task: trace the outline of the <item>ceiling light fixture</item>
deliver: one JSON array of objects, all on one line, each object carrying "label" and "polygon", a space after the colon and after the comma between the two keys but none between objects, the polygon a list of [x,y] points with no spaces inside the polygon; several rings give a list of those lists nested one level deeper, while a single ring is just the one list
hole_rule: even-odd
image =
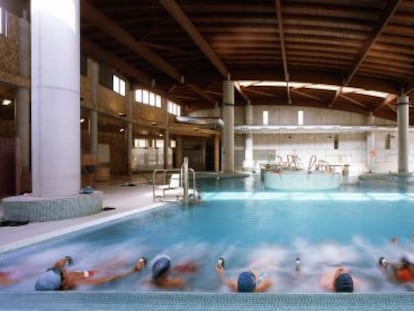
[{"label": "ceiling light fixture", "polygon": [[13,102],[13,100],[9,99],[3,99],[2,101],[2,105],[5,106],[11,105]]}]

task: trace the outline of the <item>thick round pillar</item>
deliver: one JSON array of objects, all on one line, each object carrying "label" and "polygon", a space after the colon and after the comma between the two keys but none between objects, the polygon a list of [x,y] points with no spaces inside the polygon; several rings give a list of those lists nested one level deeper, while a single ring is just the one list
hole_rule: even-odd
[{"label": "thick round pillar", "polygon": [[215,172],[219,172],[220,170],[220,134],[219,136],[218,134],[214,136],[214,170]]},{"label": "thick round pillar", "polygon": [[163,139],[163,155],[164,169],[166,169],[170,168],[169,161],[170,140],[169,130],[167,129],[164,130]]},{"label": "thick round pillar", "polygon": [[234,88],[233,81],[229,80],[225,80],[223,83],[223,118],[224,124],[222,144],[222,168],[224,172],[233,173],[234,171]]},{"label": "thick round pillar", "polygon": [[180,168],[182,164],[183,160],[183,140],[181,136],[177,136],[176,138],[175,157],[175,168]]},{"label": "thick round pillar", "polygon": [[403,95],[398,98],[397,103],[397,113],[398,135],[398,173],[409,173],[409,153],[408,138],[409,116],[409,97],[407,96]]},{"label": "thick round pillar", "polygon": [[[373,172],[375,170],[376,162],[377,151],[376,146],[376,135],[375,131],[370,131],[368,132],[367,133],[366,139],[367,157],[367,167],[369,172]],[[367,118],[367,124],[370,125],[375,125],[375,115],[374,117],[371,113]]]},{"label": "thick round pillar", "polygon": [[[253,134],[249,133],[245,135],[245,153],[243,166],[244,170],[250,170],[248,171],[254,170],[253,155]],[[245,121],[246,125],[252,125],[253,123],[253,111],[251,103],[250,104],[250,100],[245,107]]]},{"label": "thick round pillar", "polygon": [[37,197],[50,197],[72,195],[77,194],[80,188],[80,57],[79,0],[67,0],[53,1],[31,0],[32,80],[32,165],[33,195]]},{"label": "thick round pillar", "polygon": [[[16,93],[15,113],[16,119],[16,131],[17,137],[19,137],[21,141],[22,163],[22,168],[23,174],[28,174],[30,171],[30,89],[19,87]],[[19,75],[26,77],[30,77],[30,25],[27,19],[26,12],[24,12],[23,17],[19,19],[18,28],[18,47],[19,45],[18,53]]]}]

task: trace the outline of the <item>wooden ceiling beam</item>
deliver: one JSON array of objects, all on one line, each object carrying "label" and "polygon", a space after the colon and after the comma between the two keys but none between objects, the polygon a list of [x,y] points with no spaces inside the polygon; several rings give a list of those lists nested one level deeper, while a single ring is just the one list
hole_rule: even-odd
[{"label": "wooden ceiling beam", "polygon": [[340,97],[343,98],[348,101],[354,104],[363,108],[366,108],[367,106],[359,101],[356,100],[351,98],[352,97],[347,96],[343,94],[339,94]]},{"label": "wooden ceiling beam", "polygon": [[113,38],[121,44],[134,51],[138,55],[176,81],[182,81],[182,76],[176,68],[171,65],[165,60],[153,52],[153,51],[143,44],[136,41],[133,36],[123,29],[121,27],[92,6],[85,0],[80,2],[82,15],[82,18],[93,24],[105,33]]},{"label": "wooden ceiling beam", "polygon": [[215,67],[221,74],[225,78],[227,78],[229,74],[229,71],[211,47],[203,37],[198,30],[183,11],[177,3],[173,0],[160,0],[160,2],[167,11],[190,37],[196,45],[197,45],[207,58]]},{"label": "wooden ceiling beam", "polygon": [[323,99],[319,97],[312,95],[306,93],[298,90],[299,89],[292,88],[291,91],[292,93],[297,94],[304,97],[317,101],[322,103],[326,103],[326,100]]},{"label": "wooden ceiling beam", "polygon": [[[213,49],[204,38],[199,31],[180,7],[174,0],[160,0],[160,3],[190,37],[193,41],[200,49],[207,58],[220,73],[225,79],[230,78],[230,73],[228,69]],[[241,88],[235,84],[235,87],[241,95],[246,101],[248,100],[247,96],[243,94]],[[203,98],[208,99],[209,95],[204,93]],[[202,91],[199,87],[198,89]]]},{"label": "wooden ceiling beam", "polygon": [[386,6],[383,11],[383,13],[380,17],[373,30],[366,41],[358,56],[354,62],[347,76],[344,81],[344,86],[347,86],[350,82],[367,56],[369,52],[377,40],[380,35],[391,19],[400,5],[403,0],[391,0],[386,2]]},{"label": "wooden ceiling beam", "polygon": [[81,49],[85,51],[89,55],[115,68],[117,68],[122,72],[132,77],[150,87],[152,84],[152,78],[143,71],[133,67],[128,63],[116,57],[112,54],[107,52],[103,49],[83,37],[81,39]]},{"label": "wooden ceiling beam", "polygon": [[214,105],[216,104],[216,100],[204,91],[198,86],[194,84],[190,83],[187,83],[187,86],[193,91],[197,94],[199,95],[210,103]]},{"label": "wooden ceiling beam", "polygon": [[397,99],[398,96],[393,94],[391,94],[383,100],[381,104],[380,104],[372,110],[372,112],[374,115],[381,109],[385,106]]},{"label": "wooden ceiling beam", "polygon": [[[387,4],[383,12],[366,41],[361,50],[359,54],[353,63],[347,75],[344,79],[342,86],[347,86],[348,86],[356,73],[367,56],[369,52],[388,23],[398,8],[402,0],[393,0],[391,1],[387,1]],[[342,87],[336,92],[336,93],[329,106],[331,109],[342,92]]]},{"label": "wooden ceiling beam", "polygon": [[284,30],[282,16],[281,1],[279,0],[275,0],[275,8],[278,25],[278,28],[280,44],[282,59],[285,80],[287,83],[286,91],[287,91],[288,104],[292,103],[289,85],[289,76],[287,60],[285,44]]}]

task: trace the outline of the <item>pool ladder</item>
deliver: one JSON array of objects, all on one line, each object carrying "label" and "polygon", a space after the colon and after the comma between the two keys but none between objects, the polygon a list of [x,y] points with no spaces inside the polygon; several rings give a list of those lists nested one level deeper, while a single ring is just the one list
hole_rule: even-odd
[{"label": "pool ladder", "polygon": [[192,168],[188,168],[188,158],[184,158],[183,165],[178,169],[157,169],[153,171],[153,201],[182,201],[186,207],[189,203],[193,203],[199,200],[199,195],[196,182],[195,172]]}]

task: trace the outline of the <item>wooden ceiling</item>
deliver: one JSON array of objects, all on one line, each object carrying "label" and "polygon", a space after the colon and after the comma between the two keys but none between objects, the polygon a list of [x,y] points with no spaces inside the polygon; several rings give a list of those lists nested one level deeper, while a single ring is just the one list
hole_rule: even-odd
[{"label": "wooden ceiling", "polygon": [[[261,81],[285,81],[285,86],[236,85],[236,105],[244,105],[249,101],[254,105],[294,105],[344,110],[396,120],[396,98],[402,91],[414,97],[414,0],[188,0],[81,0],[81,38],[82,50],[93,57],[111,65],[137,86],[149,87],[153,86],[171,99],[182,105],[185,112],[212,107],[222,102],[222,81],[229,77],[234,81],[246,80]],[[379,97],[343,92],[345,87],[353,87],[389,93],[387,97]],[[328,90],[300,87],[290,87],[296,82],[334,85],[339,86],[337,90]]]}]

